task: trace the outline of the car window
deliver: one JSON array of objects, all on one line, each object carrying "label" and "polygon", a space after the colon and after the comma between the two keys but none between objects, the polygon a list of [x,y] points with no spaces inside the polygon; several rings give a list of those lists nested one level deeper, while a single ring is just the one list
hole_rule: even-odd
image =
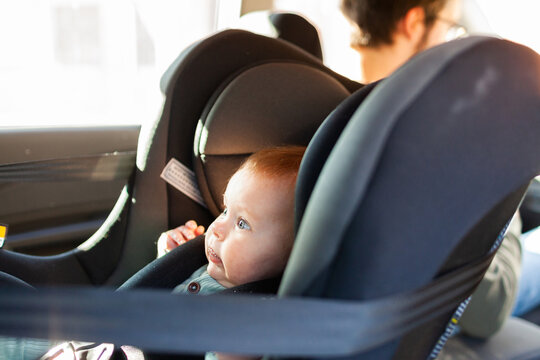
[{"label": "car window", "polygon": [[[142,124],[157,117],[162,100],[159,85],[160,76],[180,51],[194,41],[232,25],[245,9],[247,1],[233,0],[166,0],[162,1],[138,0],[109,1],[103,0],[53,0],[45,2],[38,0],[12,0],[0,2],[0,31],[3,47],[0,63],[0,94],[3,100],[0,104],[0,128],[16,126],[99,125]],[[319,28],[326,66],[352,79],[359,79],[358,55],[349,46],[349,26],[338,10],[339,0],[314,1],[310,0],[274,0],[270,6],[275,10],[300,12]],[[489,30],[511,40],[523,43],[540,52],[540,39],[536,35],[540,27],[535,17],[540,9],[540,2],[533,0],[463,0],[474,5],[482,12]]]},{"label": "car window", "polygon": [[540,11],[540,2],[535,0],[516,0],[512,1],[500,0],[476,0],[493,31],[504,38],[526,45],[540,53],[540,39],[538,36],[540,29],[540,24],[537,18]]},{"label": "car window", "polygon": [[12,0],[0,2],[0,36],[2,40],[2,55],[0,59],[0,97],[0,128],[14,126],[99,125],[138,124],[156,117],[162,100],[159,85],[160,76],[181,50],[194,41],[206,36],[217,30],[220,14],[219,0],[166,0],[162,1],[138,0],[109,1],[105,0]]}]

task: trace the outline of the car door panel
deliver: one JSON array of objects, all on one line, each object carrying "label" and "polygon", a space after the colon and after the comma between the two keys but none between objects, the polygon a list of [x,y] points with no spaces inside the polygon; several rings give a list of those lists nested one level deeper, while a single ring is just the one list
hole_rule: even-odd
[{"label": "car door panel", "polygon": [[24,129],[0,129],[0,199],[0,222],[9,225],[9,231],[5,246],[8,249],[41,254],[57,253],[72,248],[92,234],[103,221],[113,206],[134,166],[139,126],[133,126]]}]

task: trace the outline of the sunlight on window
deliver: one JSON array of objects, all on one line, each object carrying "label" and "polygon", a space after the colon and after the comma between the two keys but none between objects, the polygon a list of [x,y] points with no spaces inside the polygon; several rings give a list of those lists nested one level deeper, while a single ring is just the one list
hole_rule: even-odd
[{"label": "sunlight on window", "polygon": [[[159,112],[162,99],[159,87],[159,79],[170,63],[191,43],[235,22],[242,4],[240,0],[49,0],[8,0],[0,2],[0,32],[2,36],[2,55],[0,59],[0,96],[0,127],[22,126],[142,124],[155,119]],[[303,13],[320,31],[325,65],[352,79],[360,79],[359,55],[349,45],[349,25],[339,10],[339,0],[274,0],[274,10]],[[502,37],[525,44],[540,52],[540,24],[536,19],[540,9],[540,0],[515,0],[510,3],[505,0],[476,0],[491,28]]]},{"label": "sunlight on window", "polygon": [[0,127],[23,126],[141,124],[156,117],[162,100],[159,88],[159,79],[169,64],[192,42],[210,34],[216,29],[216,5],[219,0],[117,0],[113,1],[101,0],[19,0],[0,2],[0,30],[4,36],[2,55],[0,59],[0,71],[2,79],[0,83]]},{"label": "sunlight on window", "polygon": [[538,15],[540,12],[540,1],[536,0],[514,0],[510,2],[505,0],[477,0],[478,5],[480,6],[493,30],[502,37],[528,46],[540,53],[540,38],[538,35],[540,32],[540,22],[538,22]]}]

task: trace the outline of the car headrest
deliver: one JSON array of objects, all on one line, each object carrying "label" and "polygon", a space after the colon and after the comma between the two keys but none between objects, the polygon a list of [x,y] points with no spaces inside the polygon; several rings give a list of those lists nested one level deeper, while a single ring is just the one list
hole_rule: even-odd
[{"label": "car headrest", "polygon": [[[374,88],[361,103],[344,126],[332,127],[337,111],[326,120],[308,148],[302,166],[322,162],[320,174],[315,183],[299,178],[298,184],[313,184],[312,192],[303,188],[298,194],[310,193],[297,234],[296,241],[280,289],[280,294],[368,300],[416,289],[448,271],[479,258],[490,249],[498,234],[515,211],[529,181],[540,172],[540,142],[536,141],[540,130],[540,60],[538,54],[524,46],[489,37],[471,37],[432,48],[418,55]],[[313,172],[301,169],[299,176],[314,176]],[[321,158],[321,146],[330,150]]]},{"label": "car headrest", "polygon": [[194,165],[201,192],[206,203],[216,217],[223,209],[222,198],[228,180],[247,156],[265,147],[283,145],[307,145],[318,127],[330,112],[344,99],[350,95],[349,91],[336,79],[324,72],[309,65],[291,62],[272,62],[252,66],[236,74],[216,92],[200,119],[195,138],[195,156]]},{"label": "car headrest", "polygon": [[322,61],[323,57],[320,37],[317,28],[306,18],[300,14],[275,11],[254,11],[241,16],[238,27],[259,34],[284,40],[289,42],[301,48],[316,57]]}]

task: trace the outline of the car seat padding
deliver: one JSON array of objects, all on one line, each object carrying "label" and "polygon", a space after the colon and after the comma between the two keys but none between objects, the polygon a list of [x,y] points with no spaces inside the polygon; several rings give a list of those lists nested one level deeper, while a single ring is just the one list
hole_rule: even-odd
[{"label": "car seat padding", "polygon": [[197,128],[194,147],[195,151],[194,166],[202,196],[212,213],[217,216],[222,210],[222,196],[229,178],[247,156],[265,147],[283,145],[307,145],[316,130],[329,113],[343,100],[351,94],[339,81],[318,69],[304,64],[292,62],[271,62],[256,65],[238,73],[218,91],[203,113]]}]

